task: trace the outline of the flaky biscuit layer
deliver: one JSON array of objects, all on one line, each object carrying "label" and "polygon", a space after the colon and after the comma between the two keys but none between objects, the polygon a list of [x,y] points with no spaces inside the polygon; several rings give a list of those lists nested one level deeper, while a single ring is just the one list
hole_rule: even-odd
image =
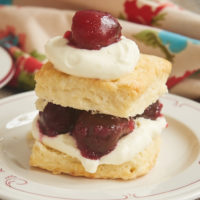
[{"label": "flaky biscuit layer", "polygon": [[35,78],[36,82],[36,86],[35,90],[38,97],[47,101],[67,107],[67,106],[86,111],[91,110],[106,114],[122,117],[134,116],[143,113],[144,109],[154,102],[163,94],[167,92],[167,89],[165,84],[171,70],[171,65],[167,60],[155,56],[145,55],[141,55],[138,63],[133,72],[118,79],[111,81],[102,80],[77,77],[62,73],[55,69],[51,63],[49,62],[43,65],[42,69],[36,74]]},{"label": "flaky biscuit layer", "polygon": [[131,160],[120,165],[103,164],[98,167],[96,173],[90,173],[86,171],[78,159],[75,158],[46,146],[38,141],[35,141],[30,159],[30,165],[32,166],[41,168],[49,171],[55,174],[59,174],[63,173],[75,176],[80,176],[92,178],[115,179],[121,179],[125,180],[134,179],[140,176],[147,174],[155,164],[160,148],[160,135],[159,137],[154,138],[151,144],[148,146],[141,152],[135,155]]}]

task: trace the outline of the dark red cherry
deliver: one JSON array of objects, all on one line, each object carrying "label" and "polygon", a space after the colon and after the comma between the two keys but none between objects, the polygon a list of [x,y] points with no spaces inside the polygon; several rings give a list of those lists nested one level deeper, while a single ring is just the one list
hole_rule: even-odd
[{"label": "dark red cherry", "polygon": [[48,103],[44,109],[43,112],[39,112],[39,119],[38,121],[40,130],[43,134],[53,137],[51,136],[56,136],[56,135],[69,132],[72,129],[77,118],[77,116],[78,110],[72,109],[74,108],[64,107],[52,103]]},{"label": "dark red cherry", "polygon": [[128,134],[133,131],[134,127],[134,123],[133,119],[128,119],[116,117],[110,115],[98,114],[92,114],[88,112],[82,112],[79,117],[77,121],[74,129],[72,133],[76,140],[78,147],[80,150],[83,156],[92,159],[97,159],[113,150],[115,147],[119,139],[123,136]]},{"label": "dark red cherry", "polygon": [[161,112],[163,105],[158,101],[156,101],[156,102],[147,107],[144,111],[142,115],[137,115],[137,117],[143,117],[148,119],[155,120],[159,117],[161,116]]},{"label": "dark red cherry", "polygon": [[67,36],[70,40],[70,43],[74,45],[79,48],[89,49],[93,49],[97,50],[103,47],[107,46],[120,40],[121,34],[121,27],[118,21],[110,14],[103,12],[92,10],[84,10],[80,11],[77,11],[74,16],[72,22],[71,32],[71,36],[69,38],[69,31],[67,35]]}]

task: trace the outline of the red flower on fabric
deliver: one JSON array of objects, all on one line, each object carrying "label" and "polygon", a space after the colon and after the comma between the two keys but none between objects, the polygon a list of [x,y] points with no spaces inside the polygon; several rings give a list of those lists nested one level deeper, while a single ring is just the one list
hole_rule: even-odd
[{"label": "red flower on fabric", "polygon": [[24,65],[24,70],[25,70],[30,73],[33,73],[40,69],[42,65],[42,63],[35,58],[31,57],[29,57],[25,59],[24,63],[23,67]]},{"label": "red flower on fabric", "polygon": [[25,72],[25,74],[34,75],[35,72],[41,68],[42,64],[41,62],[34,58],[30,56],[28,57],[24,56],[20,56],[17,60],[15,64],[15,66],[16,70],[14,75],[12,79],[9,84],[12,87],[18,87],[20,75]]},{"label": "red flower on fabric", "polygon": [[137,3],[138,0],[128,0],[124,3],[125,11],[125,12],[127,15],[128,20],[133,22],[148,25],[152,25],[152,22],[153,24],[155,18],[160,12],[162,10],[167,6],[172,6],[172,4],[167,4],[169,3],[162,4],[156,7],[155,9],[153,8],[149,5],[138,6]]},{"label": "red flower on fabric", "polygon": [[12,26],[7,26],[5,29],[1,30],[0,31],[0,39],[1,39],[9,35],[10,34],[15,34],[15,28]]}]

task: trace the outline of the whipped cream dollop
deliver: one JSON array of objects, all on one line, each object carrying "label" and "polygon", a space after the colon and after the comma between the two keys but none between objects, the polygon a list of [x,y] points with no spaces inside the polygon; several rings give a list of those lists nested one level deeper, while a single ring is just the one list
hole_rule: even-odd
[{"label": "whipped cream dollop", "polygon": [[100,164],[108,164],[119,165],[130,160],[138,153],[144,150],[144,148],[148,146],[152,141],[154,137],[158,136],[166,126],[167,123],[164,117],[160,117],[155,120],[146,119],[141,117],[135,120],[135,128],[133,132],[123,137],[118,141],[117,145],[114,150],[100,158],[101,159],[95,160],[89,159],[82,156],[80,151],[77,147],[75,138],[69,134],[61,134],[54,137],[50,137],[42,134],[39,130],[38,123],[38,115],[33,122],[32,132],[35,139],[52,148],[76,158],[81,162],[86,171],[91,173],[95,173],[97,169]]},{"label": "whipped cream dollop", "polygon": [[48,41],[45,46],[46,55],[50,62],[52,62],[55,68],[60,71],[71,75],[88,78],[93,78],[107,80],[113,80],[118,78],[132,71],[136,65],[139,59],[140,53],[138,47],[135,42],[121,35],[121,39],[117,42],[105,47],[103,47],[99,50],[90,50],[77,48],[72,46],[68,44],[68,40],[60,36],[56,36]]}]

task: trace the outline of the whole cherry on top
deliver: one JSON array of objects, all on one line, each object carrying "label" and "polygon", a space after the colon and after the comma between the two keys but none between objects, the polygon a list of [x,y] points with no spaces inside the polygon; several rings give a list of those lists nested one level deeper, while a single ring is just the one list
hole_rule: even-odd
[{"label": "whole cherry on top", "polygon": [[121,26],[117,20],[117,19],[112,16],[111,14],[99,11],[93,10],[82,10],[76,12],[72,20],[72,22],[71,31],[67,31],[64,35],[65,36],[63,37],[68,39],[70,44],[78,48],[88,49],[93,50],[98,50],[102,47],[104,47],[116,42],[120,40],[121,34]]}]

